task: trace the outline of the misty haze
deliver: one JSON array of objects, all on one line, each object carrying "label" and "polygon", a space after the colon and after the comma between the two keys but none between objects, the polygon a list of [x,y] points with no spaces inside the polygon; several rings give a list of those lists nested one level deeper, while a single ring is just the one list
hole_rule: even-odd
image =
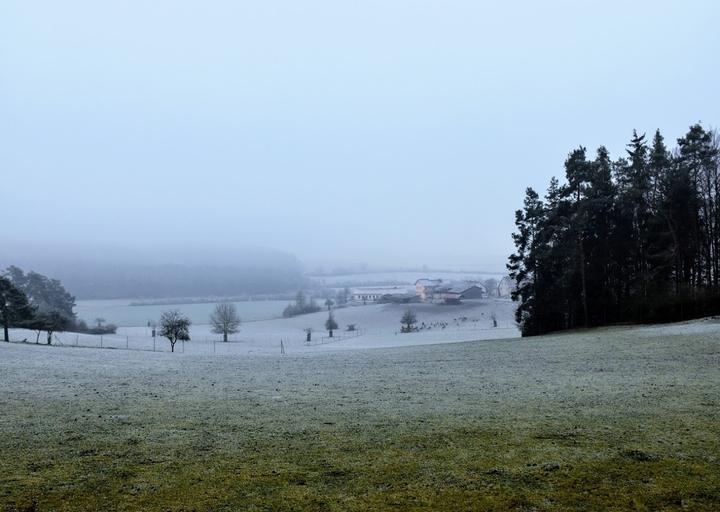
[{"label": "misty haze", "polygon": [[606,510],[720,510],[720,197],[719,6],[709,0],[617,2],[524,1],[507,4],[469,1],[307,2],[7,0],[0,10],[0,511],[450,510],[527,511]]}]

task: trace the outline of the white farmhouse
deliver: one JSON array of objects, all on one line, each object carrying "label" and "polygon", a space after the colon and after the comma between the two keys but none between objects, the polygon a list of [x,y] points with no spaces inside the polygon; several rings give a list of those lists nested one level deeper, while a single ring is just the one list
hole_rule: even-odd
[{"label": "white farmhouse", "polygon": [[510,298],[511,294],[516,288],[516,283],[508,276],[504,276],[500,282],[497,287],[498,297],[505,298]]},{"label": "white farmhouse", "polygon": [[442,279],[420,279],[416,281],[415,286],[416,293],[422,301],[431,300],[436,290],[441,287],[443,282]]},{"label": "white farmhouse", "polygon": [[352,291],[351,298],[353,302],[367,303],[368,302],[378,302],[384,297],[407,296],[408,292],[407,287],[391,286],[385,286],[387,287],[357,288]]}]

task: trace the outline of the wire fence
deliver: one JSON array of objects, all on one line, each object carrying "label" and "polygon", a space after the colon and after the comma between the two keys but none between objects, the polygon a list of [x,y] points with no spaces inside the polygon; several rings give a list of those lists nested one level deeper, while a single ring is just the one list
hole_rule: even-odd
[{"label": "wire fence", "polygon": [[[67,347],[92,348],[101,349],[128,350],[162,352],[171,352],[172,348],[168,340],[164,338],[138,335],[124,335],[116,334],[94,335],[78,333],[62,332],[64,333],[54,333],[52,337],[52,344],[56,346]],[[184,352],[184,342],[178,341],[175,345],[174,350],[180,352]]]},{"label": "wire fence", "polygon": [[209,337],[194,337],[188,342],[178,340],[173,347],[168,339],[161,336],[112,334],[97,335],[67,332],[53,333],[49,344],[45,332],[38,336],[30,331],[11,330],[11,342],[19,343],[81,348],[140,351],[153,352],[170,352],[225,355],[243,350],[239,345],[244,341],[238,337],[229,337],[227,343],[221,340]]},{"label": "wire fence", "polygon": [[[173,348],[168,339],[158,336],[152,337],[149,331],[145,333],[96,335],[79,333],[63,332],[52,334],[51,345],[59,347],[70,347],[109,350],[119,350],[206,355],[243,355],[255,353],[274,353],[285,354],[289,351],[297,352],[309,347],[347,342],[360,337],[368,337],[368,343],[377,343],[379,338],[401,336],[409,341],[416,339],[425,343],[431,338],[441,342],[475,339],[489,339],[488,333],[497,333],[499,337],[508,337],[517,332],[517,327],[506,322],[496,327],[489,326],[483,327],[480,323],[459,321],[451,323],[440,323],[422,324],[411,332],[402,333],[399,325],[397,329],[357,329],[353,331],[335,331],[332,335],[313,336],[309,342],[304,332],[245,333],[229,337],[227,342],[212,336],[193,336],[190,342],[178,341]],[[47,345],[47,334],[43,332],[38,335],[35,331],[12,329],[11,334],[12,342],[21,343]]]},{"label": "wire fence", "polygon": [[193,336],[190,341],[178,340],[173,347],[168,339],[160,336],[115,334],[97,335],[67,332],[53,333],[49,344],[45,331],[38,336],[30,331],[11,330],[11,343],[49,345],[56,347],[96,349],[101,350],[118,350],[205,355],[237,355],[257,353],[271,353],[276,351],[282,355],[291,350],[355,338],[363,334],[360,330],[343,334],[338,334],[332,337],[322,336],[308,343],[304,332],[279,334],[274,333],[245,338],[238,336],[229,336],[227,342],[214,337]]},{"label": "wire fence", "polygon": [[306,338],[305,345],[308,346],[313,346],[336,342],[359,337],[366,333],[366,329],[357,329],[352,331],[348,331],[334,332],[333,336],[322,336],[318,339],[314,340],[307,340]]}]

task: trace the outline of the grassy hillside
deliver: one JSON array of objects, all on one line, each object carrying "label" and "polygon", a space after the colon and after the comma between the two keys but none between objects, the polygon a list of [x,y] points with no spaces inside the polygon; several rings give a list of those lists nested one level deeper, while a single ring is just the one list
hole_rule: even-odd
[{"label": "grassy hillside", "polygon": [[212,357],[0,344],[0,510],[595,510],[718,510],[720,506],[720,327],[668,329],[644,328],[610,329],[538,338],[315,354],[311,356]]}]

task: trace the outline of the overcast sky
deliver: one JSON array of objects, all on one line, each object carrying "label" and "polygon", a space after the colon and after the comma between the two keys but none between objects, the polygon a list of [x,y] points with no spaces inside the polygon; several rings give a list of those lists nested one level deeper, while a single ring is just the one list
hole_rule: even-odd
[{"label": "overcast sky", "polygon": [[716,127],[720,119],[720,1],[413,1],[405,0],[351,1],[5,0],[0,3],[0,175],[3,245],[18,248],[30,242],[112,247],[150,252],[185,244],[214,251],[250,245],[272,247],[291,252],[313,267],[320,262],[365,262],[376,265],[502,270],[512,247],[513,211],[521,205],[525,186],[544,188],[551,175],[560,175],[566,154],[575,146],[606,144],[616,158],[634,129],[650,132],[659,127],[672,142],[694,121]]}]

